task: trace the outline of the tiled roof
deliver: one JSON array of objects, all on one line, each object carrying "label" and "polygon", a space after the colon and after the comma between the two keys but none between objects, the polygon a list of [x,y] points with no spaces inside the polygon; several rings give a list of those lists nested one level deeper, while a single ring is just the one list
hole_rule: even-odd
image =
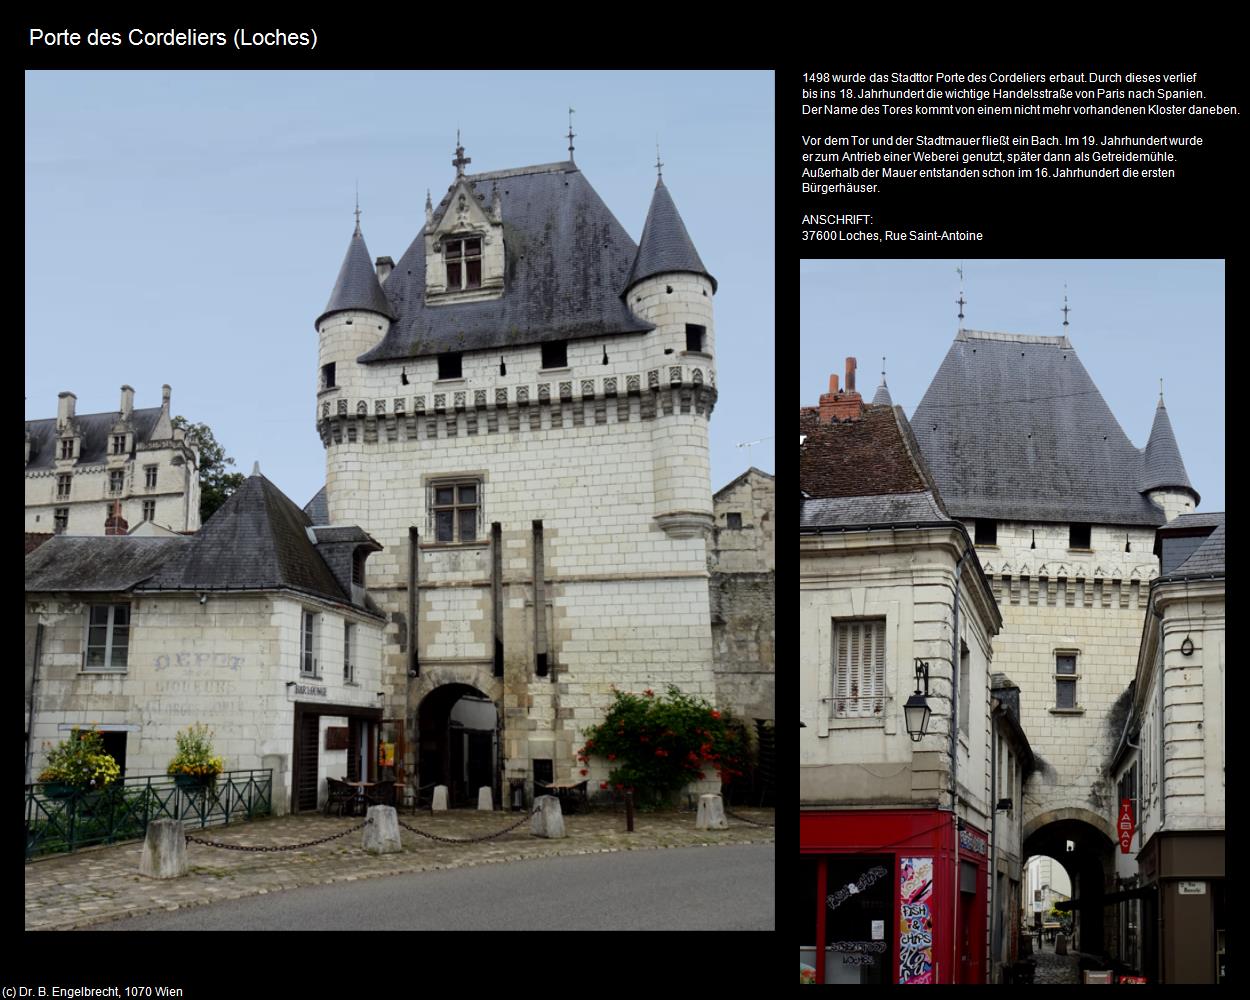
[{"label": "tiled roof", "polygon": [[328,503],[325,485],[324,485],[302,510],[309,517],[311,525],[324,525],[329,524]]},{"label": "tiled roof", "polygon": [[691,272],[703,275],[710,280],[715,291],[717,282],[706,270],[688,233],[673,200],[661,178],[657,182],[637,253],[626,287],[657,274],[673,272]]},{"label": "tiled roof", "polygon": [[899,422],[906,419],[898,408],[865,406],[860,419],[823,424],[814,410],[800,410],[800,430],[808,436],[800,451],[800,489],[812,498],[858,497],[927,492],[929,487],[907,447]]},{"label": "tiled roof", "polygon": [[383,292],[358,225],[354,232],[328,303],[315,325],[319,325],[326,316],[336,312],[348,310],[368,310],[389,317],[393,316],[389,302]]},{"label": "tiled roof", "polygon": [[24,549],[24,554],[28,555],[47,541],[54,537],[53,533],[47,533],[25,532]]},{"label": "tiled roof", "polygon": [[1168,576],[1175,576],[1219,575],[1225,573],[1225,525],[1221,523],[1194,553]]},{"label": "tiled roof", "polygon": [[194,539],[181,537],[81,536],[60,535],[53,538],[25,558],[25,591],[30,592],[90,592],[127,591],[151,576],[194,544]]},{"label": "tiled roof", "polygon": [[396,319],[380,344],[359,358],[366,363],[460,351],[492,349],[614,334],[647,332],[655,328],[632,314],[621,299],[638,248],[572,161],[467,177],[487,199],[495,186],[500,193],[505,255],[504,293],[499,299],[428,307],[425,302],[426,266],[424,227],[398,262],[382,288]]},{"label": "tiled roof", "polygon": [[1182,488],[1196,494],[1187,476],[1165,406],[1160,398],[1155,415],[1150,436],[1145,450],[1140,490],[1145,491],[1157,488]]},{"label": "tiled roof", "polygon": [[345,593],[305,530],[311,525],[307,515],[260,473],[253,474],[203,526],[180,557],[165,566],[140,588],[146,590],[291,589],[350,604],[350,595]]},{"label": "tiled roof", "polygon": [[957,517],[1116,524],[1162,525],[1164,513],[1140,493],[1144,454],[1129,441],[1067,339],[961,330],[956,338],[910,422],[948,510]]},{"label": "tiled roof", "polygon": [[939,507],[931,492],[923,491],[914,493],[801,500],[800,513],[800,527],[816,527],[862,525],[877,525],[947,521],[951,520]]},{"label": "tiled roof", "polygon": [[[81,436],[80,453],[75,466],[104,464],[109,450],[109,439],[114,426],[121,420],[120,410],[106,413],[79,414],[72,418]],[[25,467],[29,470],[55,468],[58,438],[56,418],[27,421],[25,425],[31,436],[30,460]],[[160,407],[132,410],[132,423],[135,445],[149,441],[162,412]]]}]

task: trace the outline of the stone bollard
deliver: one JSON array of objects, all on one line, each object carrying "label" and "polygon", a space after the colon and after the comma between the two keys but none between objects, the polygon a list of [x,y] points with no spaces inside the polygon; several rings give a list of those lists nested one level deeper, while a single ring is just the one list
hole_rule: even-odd
[{"label": "stone bollard", "polygon": [[1059,933],[1056,938],[1055,951],[1055,955],[1067,955],[1068,953],[1066,936],[1062,933]]},{"label": "stone bollard", "polygon": [[444,785],[437,785],[433,792],[432,811],[446,811],[448,807],[448,787]]},{"label": "stone bollard", "polygon": [[535,801],[535,811],[532,817],[531,828],[532,835],[552,839],[566,837],[559,800],[556,796],[540,796]]},{"label": "stone bollard", "polygon": [[367,852],[373,854],[382,854],[402,852],[396,808],[389,806],[372,806],[368,809],[367,818],[371,821],[363,829],[362,847]]},{"label": "stone bollard", "polygon": [[488,786],[484,786],[479,789],[478,806],[478,810],[483,811],[493,811],[493,806],[492,789]]},{"label": "stone bollard", "polygon": [[148,823],[140,864],[140,874],[147,877],[162,879],[178,877],[187,873],[187,854],[184,828],[181,820],[167,819],[156,819]]},{"label": "stone bollard", "polygon": [[724,813],[723,798],[718,794],[702,794],[699,801],[696,824],[696,829],[704,830],[711,829],[727,829],[728,824]]}]

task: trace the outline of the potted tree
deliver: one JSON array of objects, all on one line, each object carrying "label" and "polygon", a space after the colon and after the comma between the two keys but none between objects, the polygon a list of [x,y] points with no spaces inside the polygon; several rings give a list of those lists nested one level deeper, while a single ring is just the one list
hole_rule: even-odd
[{"label": "potted tree", "polygon": [[177,752],[167,766],[167,773],[173,776],[178,787],[188,791],[210,787],[215,783],[216,777],[224,768],[222,759],[214,754],[211,740],[212,732],[205,724],[195,723],[187,729],[176,734]]},{"label": "potted tree", "polygon": [[101,734],[94,730],[73,729],[70,736],[48,752],[47,764],[38,779],[43,785],[44,794],[51,798],[67,798],[77,793],[102,789],[120,776],[120,769],[113,757],[105,751]]}]

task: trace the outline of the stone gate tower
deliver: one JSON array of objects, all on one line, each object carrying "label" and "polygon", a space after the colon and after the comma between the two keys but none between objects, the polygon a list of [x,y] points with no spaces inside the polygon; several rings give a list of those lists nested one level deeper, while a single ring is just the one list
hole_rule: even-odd
[{"label": "stone gate tower", "polygon": [[[673,685],[714,700],[706,544],[713,519],[706,430],[716,397],[712,298],[716,289],[662,180],[657,183],[640,242],[636,246],[572,161],[468,175],[463,147],[457,148],[453,181],[436,205],[427,194],[424,225],[396,264],[387,256],[372,262],[358,222],[328,304],[316,322],[320,345],[316,424],[326,450],[325,516],[331,524],[359,524],[385,547],[369,561],[368,592],[389,617],[384,654],[385,714],[406,722],[408,780],[473,784],[489,772],[498,792],[509,778],[569,778],[582,770],[575,757],[584,727],[600,719],[614,686],[635,691]],[[472,714],[452,709],[463,695],[476,704]]]}]

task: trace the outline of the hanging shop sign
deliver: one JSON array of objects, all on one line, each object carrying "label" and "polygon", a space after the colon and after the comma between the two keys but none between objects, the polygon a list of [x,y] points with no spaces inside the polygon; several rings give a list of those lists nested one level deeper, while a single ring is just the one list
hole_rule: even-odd
[{"label": "hanging shop sign", "polygon": [[326,686],[307,684],[294,684],[294,695],[302,697],[318,697],[323,698],[327,696],[327,690]]},{"label": "hanging shop sign", "polygon": [[933,861],[932,857],[902,857],[900,861],[899,903],[900,907],[899,972],[898,983],[903,984],[931,984],[934,980],[933,949]]},{"label": "hanging shop sign", "polygon": [[1133,814],[1132,801],[1126,798],[1121,800],[1120,814],[1117,823],[1118,837],[1122,853],[1127,855],[1130,851],[1135,829],[1135,822]]},{"label": "hanging shop sign", "polygon": [[1206,883],[1199,881],[1180,881],[1178,885],[1179,894],[1202,895],[1206,895]]}]

